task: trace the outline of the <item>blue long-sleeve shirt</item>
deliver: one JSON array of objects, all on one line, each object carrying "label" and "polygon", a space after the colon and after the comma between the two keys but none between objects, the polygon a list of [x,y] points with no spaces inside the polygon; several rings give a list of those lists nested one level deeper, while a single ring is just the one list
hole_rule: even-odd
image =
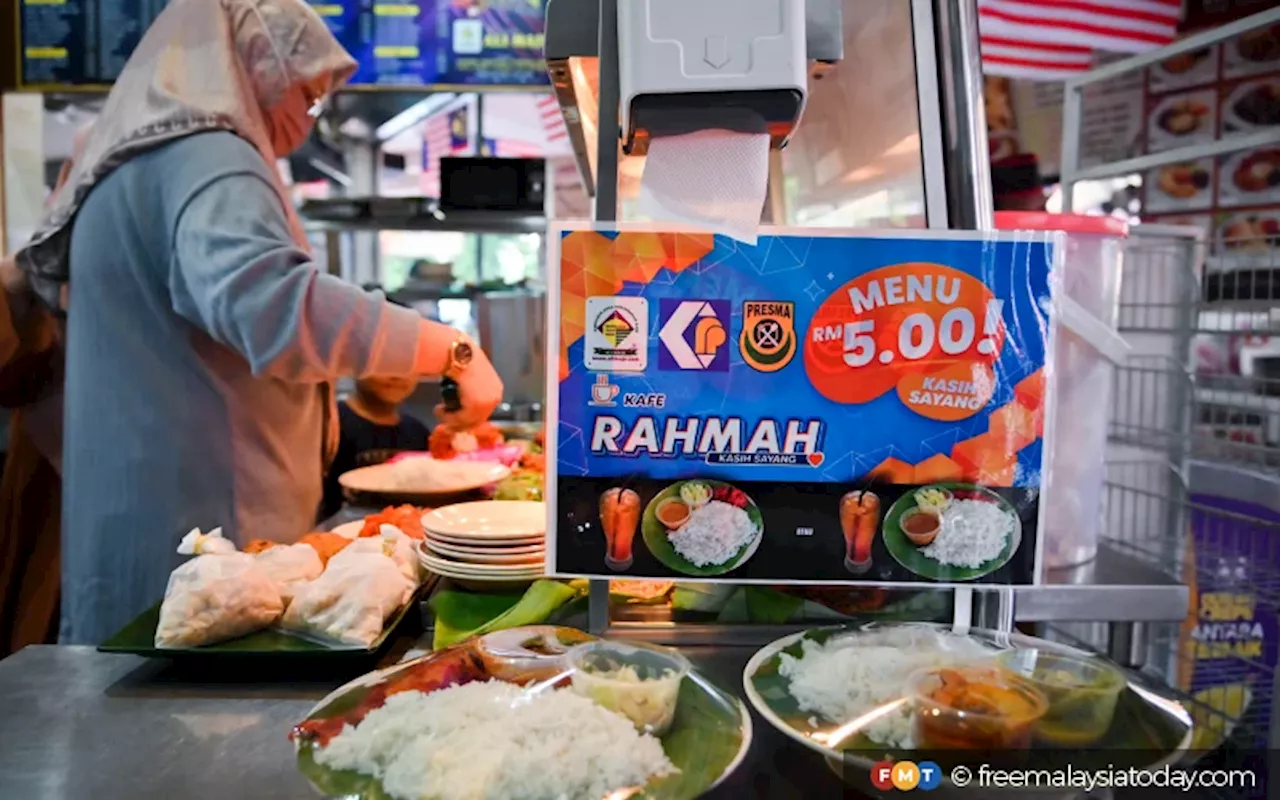
[{"label": "blue long-sleeve shirt", "polygon": [[189,528],[221,526],[238,544],[257,537],[289,542],[309,531],[322,496],[322,441],[327,395],[321,384],[344,374],[412,374],[420,317],[315,269],[291,238],[282,200],[272,186],[269,167],[253,147],[232,133],[211,132],[181,139],[123,164],[94,189],[78,213],[72,235],[65,403],[61,639],[70,643],[99,643],[163,595],[169,573],[180,561],[174,549]]}]

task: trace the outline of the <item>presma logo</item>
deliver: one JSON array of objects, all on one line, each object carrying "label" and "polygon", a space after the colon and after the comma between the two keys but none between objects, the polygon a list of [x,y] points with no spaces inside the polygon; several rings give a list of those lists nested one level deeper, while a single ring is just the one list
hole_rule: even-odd
[{"label": "presma logo", "polygon": [[739,348],[745,363],[757,371],[769,373],[779,371],[790,363],[798,349],[794,323],[795,304],[791,302],[746,302],[743,306],[743,328],[739,341]]},{"label": "presma logo", "polygon": [[726,345],[729,339],[726,323],[730,318],[729,302],[720,300],[693,300],[661,299],[659,339],[662,345],[659,356],[659,369],[667,370],[729,371],[729,351]]}]

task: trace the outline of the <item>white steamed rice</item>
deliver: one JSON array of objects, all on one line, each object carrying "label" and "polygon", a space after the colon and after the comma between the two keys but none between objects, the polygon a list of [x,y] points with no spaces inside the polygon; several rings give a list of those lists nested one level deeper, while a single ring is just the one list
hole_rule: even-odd
[{"label": "white steamed rice", "polygon": [[[990,657],[993,651],[970,639],[925,628],[898,628],[833,637],[821,645],[805,639],[801,658],[780,654],[779,673],[790,681],[789,690],[802,710],[816,714],[832,723],[843,724],[884,705],[906,697],[910,677],[916,670],[966,663]],[[879,744],[908,749],[915,747],[908,705],[904,703],[862,729],[864,734]]]},{"label": "white steamed rice", "polygon": [[757,533],[756,525],[745,510],[728,503],[713,500],[701,507],[692,511],[687,522],[677,530],[668,532],[668,538],[676,552],[696,566],[721,565],[733,558]]},{"label": "white steamed rice", "polygon": [[317,762],[332,769],[351,770],[378,777],[388,795],[403,800],[574,800],[598,800],[617,789],[643,785],[652,777],[677,771],[666,756],[658,739],[638,733],[630,721],[568,690],[553,690],[530,696],[519,686],[493,681],[451,687],[426,694],[414,691],[393,694],[383,706],[370,712],[355,728],[349,725],[314,755]]},{"label": "white steamed rice", "polygon": [[920,550],[923,554],[945,565],[967,568],[977,568],[1000,555],[1014,529],[1015,517],[995,503],[978,500],[954,500],[948,504],[942,514],[941,530],[933,542]]},{"label": "white steamed rice", "polygon": [[423,456],[405,458],[390,464],[386,476],[389,489],[407,491],[431,491],[458,485],[460,468],[448,460],[440,460]]}]

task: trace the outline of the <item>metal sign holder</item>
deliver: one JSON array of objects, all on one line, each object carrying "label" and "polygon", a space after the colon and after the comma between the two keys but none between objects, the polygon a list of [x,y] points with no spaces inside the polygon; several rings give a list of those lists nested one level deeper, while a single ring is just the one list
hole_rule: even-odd
[{"label": "metal sign holder", "polygon": [[[987,156],[975,3],[971,0],[911,0],[921,147],[927,219],[932,229],[990,229],[992,204]],[[1187,604],[1187,588],[1147,563],[1104,547],[1095,563],[1059,574],[1050,572],[1041,586],[975,586],[949,589],[954,600],[952,627],[963,630],[973,626],[1010,633],[1018,622],[1081,621],[1163,621],[1183,618]],[[618,221],[618,142],[620,89],[618,73],[617,0],[552,0],[548,14],[548,62],[569,54],[565,39],[581,40],[594,23],[596,36],[594,52],[582,54],[599,58],[597,156],[594,177],[587,168],[584,182],[594,188],[594,219],[603,223]],[[807,626],[743,626],[685,623],[614,623],[611,619],[608,580],[591,580],[589,589],[588,626],[591,633],[676,644],[762,644]],[[552,15],[558,3],[579,12],[557,32]],[[833,8],[829,0],[809,0],[809,18]],[[589,167],[589,161],[579,152],[579,165]]]}]

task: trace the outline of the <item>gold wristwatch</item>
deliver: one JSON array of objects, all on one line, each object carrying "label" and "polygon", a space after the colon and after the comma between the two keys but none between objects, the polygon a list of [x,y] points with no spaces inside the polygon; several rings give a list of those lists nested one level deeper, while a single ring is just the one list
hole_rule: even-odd
[{"label": "gold wristwatch", "polygon": [[474,356],[474,345],[465,338],[457,338],[450,344],[448,360],[444,375],[447,377],[456,379],[458,375],[465,371],[472,361]]}]

